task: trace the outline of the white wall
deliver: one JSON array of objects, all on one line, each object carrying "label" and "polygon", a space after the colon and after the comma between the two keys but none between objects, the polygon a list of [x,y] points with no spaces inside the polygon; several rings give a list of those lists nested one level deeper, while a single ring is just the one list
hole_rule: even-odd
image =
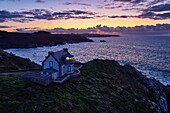
[{"label": "white wall", "polygon": [[61,76],[65,74],[66,72],[66,66],[64,65],[63,64],[61,69],[63,70],[61,71],[62,75]]},{"label": "white wall", "polygon": [[[74,73],[74,68],[73,64],[69,65],[66,65],[66,69],[65,67],[66,71],[66,73],[70,74],[68,73]],[[70,65],[71,67],[71,72],[68,72],[68,69],[67,69]]]},{"label": "white wall", "polygon": [[57,72],[52,74],[52,79],[54,80],[58,78],[58,73]]},{"label": "white wall", "polygon": [[[74,73],[74,68],[73,64],[69,65],[62,65],[62,73],[61,71],[62,75],[67,74]],[[71,66],[71,72],[68,72],[68,67]]]},{"label": "white wall", "polygon": [[59,65],[57,61],[51,56],[49,56],[47,60],[44,62],[43,69],[50,68],[49,66],[49,62],[52,61],[53,63],[53,68],[59,71]]},{"label": "white wall", "polygon": [[[58,70],[57,76],[58,74],[59,76],[59,68],[60,70],[58,62],[51,56],[49,56],[47,60],[44,62],[43,69],[50,68],[49,66],[49,62],[52,61],[53,63],[53,68],[57,70]],[[61,68],[61,76],[67,73],[67,74],[74,73],[74,68],[73,64],[69,65],[62,65]],[[71,66],[71,72],[68,72],[67,69],[68,66]]]}]

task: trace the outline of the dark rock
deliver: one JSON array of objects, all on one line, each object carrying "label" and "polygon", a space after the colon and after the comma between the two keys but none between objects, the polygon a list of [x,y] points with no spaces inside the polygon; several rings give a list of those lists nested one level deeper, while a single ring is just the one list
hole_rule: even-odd
[{"label": "dark rock", "polygon": [[166,89],[165,92],[166,90],[167,101],[169,110],[170,112],[170,85],[169,85],[165,87],[167,88]]},{"label": "dark rock", "polygon": [[105,40],[100,40],[100,42],[108,42]]}]

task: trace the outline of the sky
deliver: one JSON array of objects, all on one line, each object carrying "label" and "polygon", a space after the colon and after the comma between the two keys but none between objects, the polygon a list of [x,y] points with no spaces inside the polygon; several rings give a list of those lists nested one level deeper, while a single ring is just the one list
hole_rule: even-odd
[{"label": "sky", "polygon": [[102,33],[111,34],[130,33],[134,33],[141,34],[145,33],[152,34],[157,33],[162,34],[169,33],[170,29],[170,0],[0,0],[0,30],[20,32],[32,32],[36,31],[41,30],[49,31],[53,33]]}]

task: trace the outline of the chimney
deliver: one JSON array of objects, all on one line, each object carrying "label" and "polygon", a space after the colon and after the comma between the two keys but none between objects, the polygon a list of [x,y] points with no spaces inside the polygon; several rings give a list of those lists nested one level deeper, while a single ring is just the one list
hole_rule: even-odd
[{"label": "chimney", "polygon": [[68,52],[68,48],[64,48],[62,49],[66,52]]},{"label": "chimney", "polygon": [[48,52],[48,55],[51,55],[55,52],[50,52],[52,51]]}]

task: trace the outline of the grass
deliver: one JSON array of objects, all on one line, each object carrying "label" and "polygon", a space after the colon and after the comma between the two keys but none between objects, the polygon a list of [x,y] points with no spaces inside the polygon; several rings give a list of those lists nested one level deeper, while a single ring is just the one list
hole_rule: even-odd
[{"label": "grass", "polygon": [[77,78],[71,79],[67,81],[63,85],[51,84],[46,87],[32,83],[33,82],[26,81],[20,78],[20,74],[12,75],[0,76],[0,113],[106,113],[110,112],[115,113],[152,113],[151,109],[150,109],[147,101],[143,100],[144,97],[147,100],[152,99],[152,97],[144,92],[144,90],[141,86],[137,84],[135,80],[126,73],[121,66],[113,62],[103,61],[98,61],[96,62],[92,62],[85,64],[81,70],[81,75]]}]

